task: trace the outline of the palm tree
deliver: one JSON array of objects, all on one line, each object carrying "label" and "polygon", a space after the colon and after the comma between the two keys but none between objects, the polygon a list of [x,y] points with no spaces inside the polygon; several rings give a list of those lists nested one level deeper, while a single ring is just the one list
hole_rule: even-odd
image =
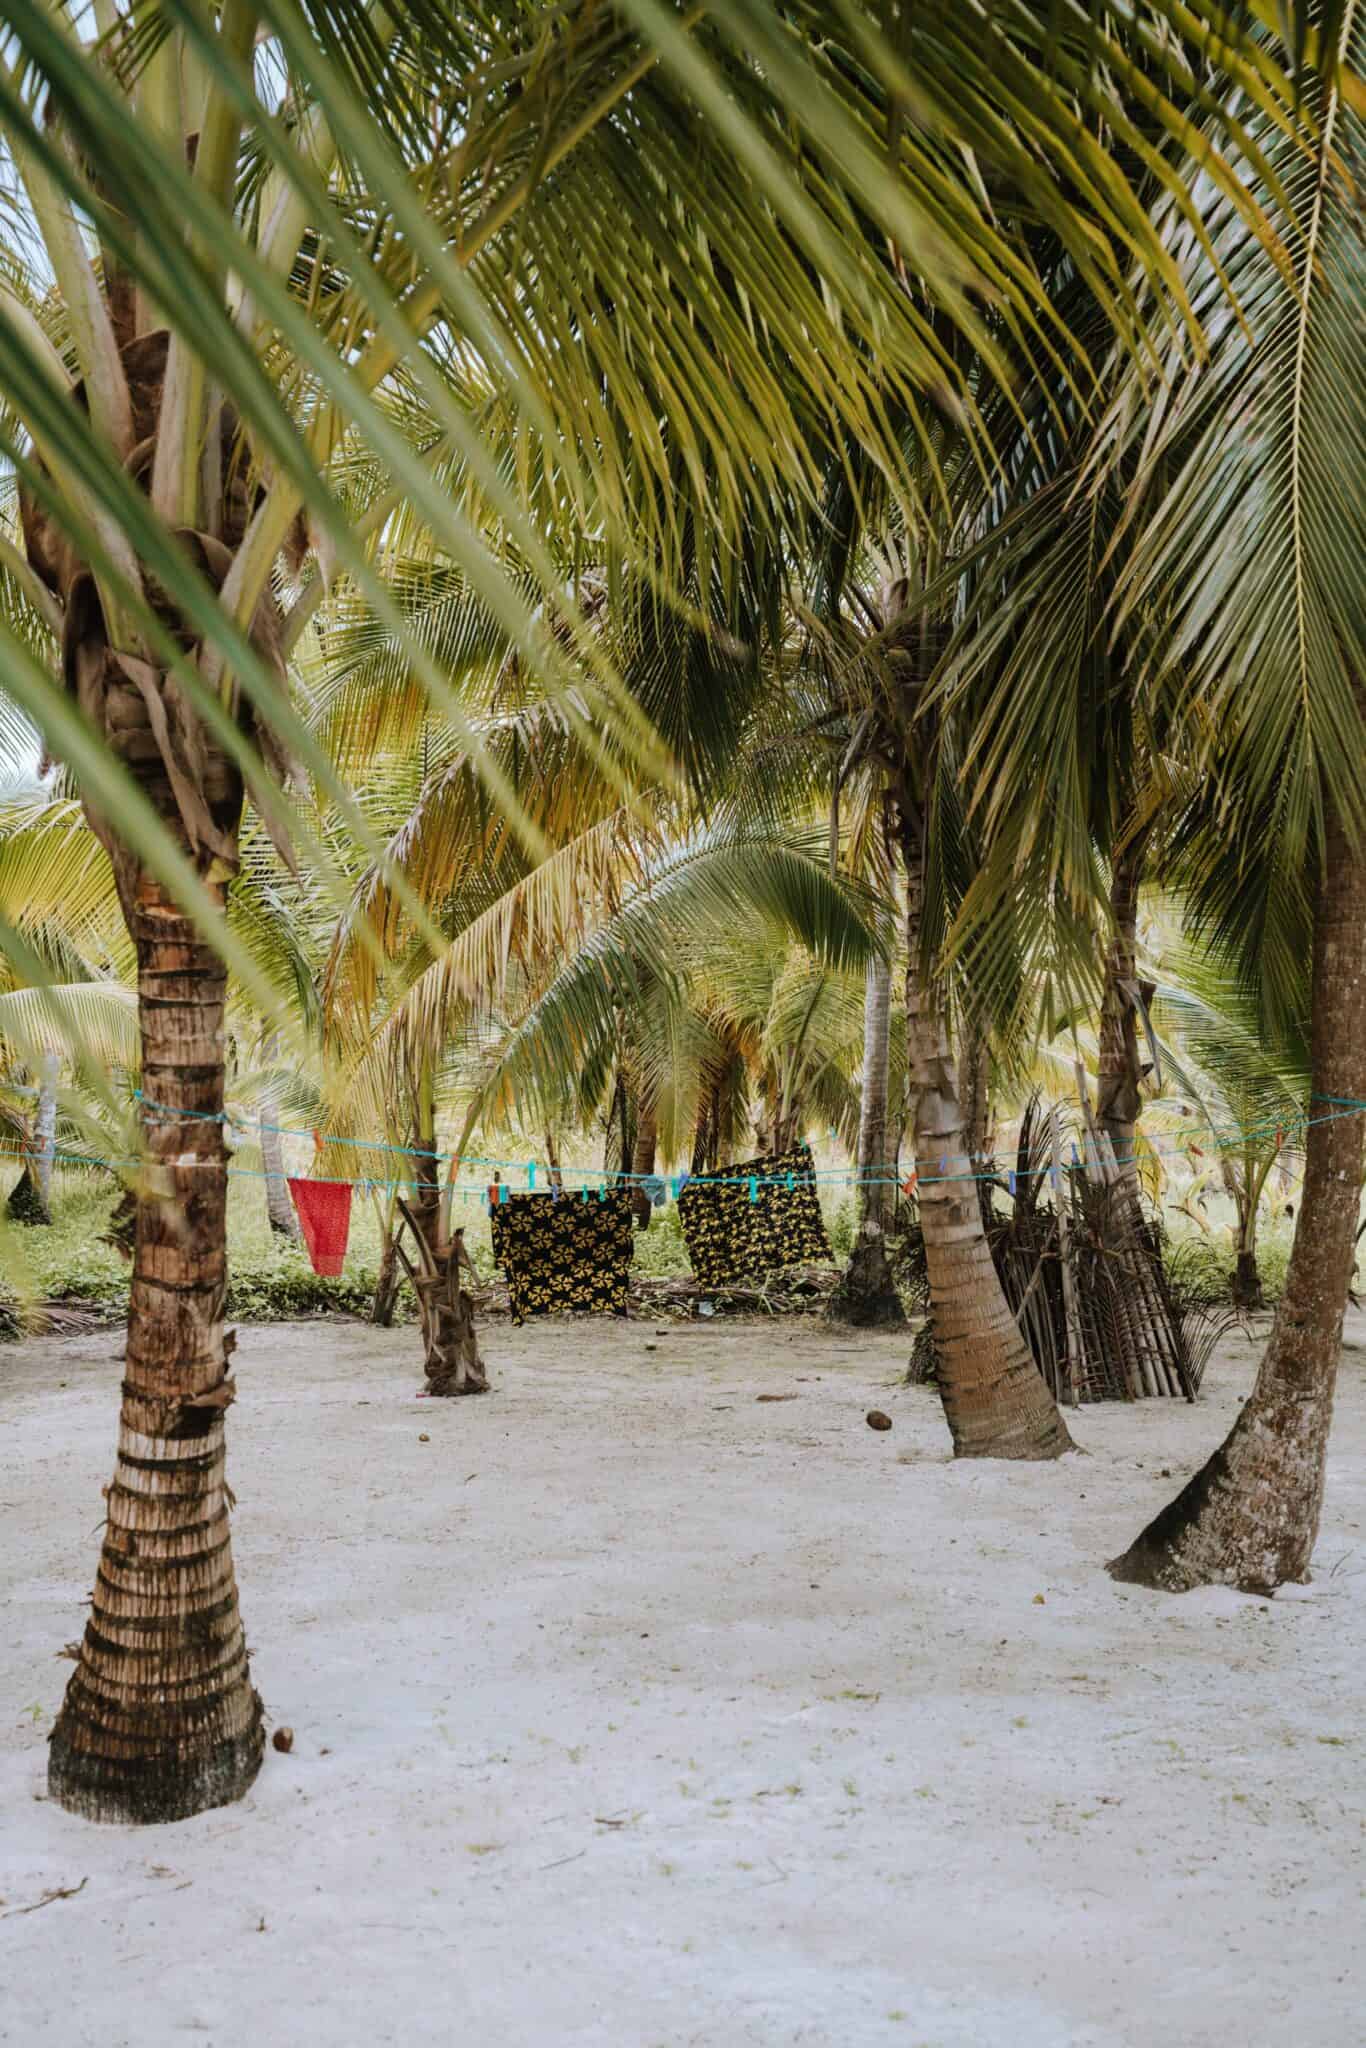
[{"label": "palm tree", "polygon": [[[238,1618],[223,1467],[223,1412],[233,1396],[223,1332],[225,962],[260,986],[222,917],[247,797],[282,843],[291,834],[344,884],[279,781],[288,749],[313,773],[373,857],[374,835],[281,683],[290,641],[339,573],[400,627],[372,554],[400,505],[439,531],[530,662],[561,663],[527,590],[547,588],[546,524],[613,522],[619,553],[667,570],[686,520],[699,558],[732,575],[740,534],[788,526],[820,470],[813,432],[856,440],[885,477],[910,482],[884,403],[932,388],[969,419],[1001,352],[977,306],[990,297],[998,328],[1054,329],[1047,295],[978,168],[991,163],[1030,214],[1053,222],[1128,337],[1133,300],[1116,251],[1136,247],[1155,274],[1169,269],[1120,168],[1076,125],[1079,102],[1127,144],[1126,87],[1166,110],[1165,86],[1188,77],[1184,33],[1203,67],[1211,1],[1169,10],[1174,36],[1128,45],[1124,9],[1060,24],[1055,6],[1013,9],[1008,33],[989,10],[920,9],[909,52],[858,18],[768,4],[676,15],[653,0],[386,13],[354,8],[324,23],[297,0],[205,10],[170,0],[154,37],[141,14],[100,5],[96,48],[60,13],[29,0],[10,8],[0,66],[0,115],[53,293],[7,260],[0,283],[1,441],[23,484],[25,555],[7,560],[60,627],[65,695],[30,648],[6,632],[7,684],[74,772],[109,857],[137,957],[146,1113],[122,1438],[94,1614],[51,1749],[54,1796],[95,1817],[165,1820],[236,1795],[258,1768],[262,1730]],[[424,692],[459,724],[460,707],[419,641],[409,646]],[[401,419],[414,392],[440,419],[441,442],[413,448]],[[496,504],[506,552],[495,559],[466,517],[472,497]],[[359,464],[385,473],[361,518],[350,519],[345,477]],[[633,706],[609,691],[613,745],[648,745]],[[679,429],[691,490],[681,501],[658,429],[662,417]],[[490,464],[485,428],[514,418],[515,471]],[[924,316],[930,302],[976,351],[969,363]],[[301,551],[317,544],[318,570],[281,608]]]},{"label": "palm tree", "polygon": [[[442,382],[437,359],[458,334],[480,343],[539,418],[548,408],[526,374],[529,347],[490,311],[497,279],[469,280],[535,189],[549,192],[544,230],[561,202],[549,175],[654,68],[656,54],[610,23],[561,21],[547,43],[541,9],[522,6],[491,27],[459,12],[365,32],[346,55],[370,73],[372,104],[343,87],[325,41],[302,6],[274,11],[272,51],[289,84],[276,105],[263,98],[256,9],[233,0],[216,15],[174,7],[163,40],[146,46],[131,15],[100,9],[101,48],[81,47],[63,20],[38,6],[12,11],[0,79],[0,115],[60,302],[56,323],[10,278],[0,299],[7,385],[25,432],[5,442],[22,484],[26,578],[59,617],[68,703],[11,635],[11,683],[80,776],[92,823],[107,848],[138,962],[148,1167],[140,1186],[120,1456],[93,1615],[50,1750],[53,1794],[91,1817],[166,1820],[236,1796],[257,1771],[263,1738],[237,1611],[223,1470],[223,1415],[233,1396],[224,1331],[224,910],[247,792],[277,835],[289,825],[275,778],[288,740],[326,783],[330,769],[279,686],[289,627],[274,596],[277,565],[307,515],[382,611],[386,598],[322,473],[351,429],[381,455],[395,484],[449,532],[529,655],[539,642],[526,602],[477,547],[373,396],[401,365],[426,389],[481,475],[477,437]],[[360,239],[365,176],[377,179],[388,230]],[[541,261],[539,346],[577,292],[555,300]],[[442,678],[414,647],[426,689],[441,698]],[[518,262],[513,321],[529,301]],[[472,80],[503,76],[493,102]],[[448,134],[465,138],[452,167]]]},{"label": "palm tree", "polygon": [[[1286,893],[1312,903],[1310,1098],[1303,1187],[1285,1288],[1253,1391],[1223,1445],[1110,1568],[1115,1577],[1176,1590],[1216,1580],[1263,1592],[1307,1575],[1319,1524],[1335,1376],[1359,1224],[1366,1090],[1366,808],[1358,770],[1366,731],[1366,663],[1357,564],[1365,524],[1366,418],[1356,360],[1366,278],[1349,166],[1365,140],[1360,100],[1346,89],[1366,55],[1366,14],[1357,4],[1323,20],[1318,75],[1305,94],[1297,133],[1263,132],[1268,170],[1282,180],[1273,207],[1280,245],[1248,242],[1217,201],[1208,205],[1211,235],[1238,275],[1246,323],[1222,331],[1207,366],[1168,357],[1165,406],[1141,413],[1136,392],[1116,430],[1143,450],[1141,526],[1128,593],[1133,603],[1156,581],[1175,594],[1163,675],[1178,714],[1199,727],[1219,856],[1208,857],[1196,889],[1206,917],[1273,973]],[[1167,460],[1173,442],[1189,452],[1178,467]],[[1297,8],[1290,16],[1303,32],[1313,16]]]}]

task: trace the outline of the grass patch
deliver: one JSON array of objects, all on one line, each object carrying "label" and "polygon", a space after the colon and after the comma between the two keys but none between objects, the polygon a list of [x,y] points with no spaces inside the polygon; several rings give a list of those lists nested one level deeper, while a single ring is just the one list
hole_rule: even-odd
[{"label": "grass patch", "polygon": [[[10,1184],[0,1187],[0,1336],[18,1335],[25,1305],[47,1301],[94,1303],[114,1321],[126,1313],[131,1266],[114,1246],[102,1242],[119,1195],[111,1180],[73,1171],[54,1175],[52,1226],[11,1225],[4,1209]],[[354,1198],[346,1270],[337,1279],[315,1275],[301,1243],[277,1235],[269,1228],[262,1182],[244,1177],[228,1181],[228,1317],[241,1321],[274,1321],[333,1315],[368,1316],[378,1275],[381,1232],[374,1202],[359,1195]],[[634,1272],[644,1278],[684,1276],[691,1270],[675,1204],[654,1211],[648,1230],[634,1233]],[[454,1218],[483,1277],[494,1275],[488,1216],[477,1193],[455,1200]],[[847,1198],[823,1204],[836,1258],[842,1258],[852,1237],[853,1208]],[[233,1155],[240,1169],[257,1169],[260,1160],[252,1147]],[[400,1296],[399,1319],[415,1317],[415,1305],[406,1284]]]}]

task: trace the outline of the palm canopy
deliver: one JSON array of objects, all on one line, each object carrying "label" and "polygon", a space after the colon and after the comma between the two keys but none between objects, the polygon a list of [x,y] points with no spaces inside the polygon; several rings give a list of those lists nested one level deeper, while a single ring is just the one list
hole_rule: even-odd
[{"label": "palm canopy", "polygon": [[[547,524],[613,525],[615,545],[667,584],[683,520],[693,521],[701,561],[740,562],[739,535],[813,491],[818,442],[855,442],[888,474],[907,479],[888,405],[925,419],[925,392],[971,421],[981,373],[1001,364],[1000,336],[1057,326],[1020,222],[1045,218],[1128,334],[1136,327],[1128,259],[1172,290],[1180,275],[1098,135],[1107,126],[1144,160],[1161,163],[1127,106],[1136,97],[1157,133],[1188,134],[1187,98],[1207,98],[1214,5],[1182,10],[1176,36],[1130,30],[1124,9],[917,10],[914,26],[873,9],[673,11],[649,0],[606,14],[593,5],[375,11],[349,0],[203,11],[169,0],[159,8],[98,10],[100,48],[81,42],[86,15],[11,9],[0,115],[63,314],[56,331],[23,287],[2,294],[14,461],[93,567],[107,618],[179,658],[150,601],[153,577],[213,644],[189,690],[202,717],[239,699],[321,775],[329,764],[280,695],[249,629],[299,515],[382,613],[388,594],[328,467],[349,442],[448,546],[502,623],[541,661],[554,659],[523,591],[394,414],[403,389],[418,390],[469,481],[542,581]],[[202,514],[204,422],[223,401],[241,424],[242,525],[220,589],[207,588],[170,535]],[[152,331],[172,308],[146,505],[127,469],[139,433],[137,369],[122,359],[127,335]],[[1263,54],[1220,49],[1273,133],[1287,119],[1288,83]],[[28,663],[14,684],[69,752],[82,736]],[[273,802],[231,720],[217,720],[263,806]],[[460,707],[415,647],[423,685],[454,721]],[[89,424],[59,405],[69,366],[79,374]],[[1215,150],[1210,173],[1248,211]],[[505,439],[511,468],[487,453]]]}]

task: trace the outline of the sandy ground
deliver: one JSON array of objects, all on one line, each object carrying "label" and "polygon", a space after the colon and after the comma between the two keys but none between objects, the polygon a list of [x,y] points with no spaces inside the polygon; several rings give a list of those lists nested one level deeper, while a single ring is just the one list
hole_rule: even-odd
[{"label": "sandy ground", "polygon": [[[545,1325],[487,1333],[498,1392],[477,1403],[419,1402],[414,1334],[324,1324],[244,1331],[230,1455],[239,1582],[257,1679],[271,1719],[297,1732],[241,1805],[173,1827],[128,1832],[80,1823],[44,1799],[45,1737],[70,1668],[57,1654],[82,1626],[120,1378],[114,1333],[0,1351],[0,1497],[6,1618],[0,1648],[0,2039],[28,2048],[467,2043],[483,2048],[906,2044],[906,2048],[1346,2047],[1365,2041],[1366,1325],[1350,1333],[1315,1585],[1268,1603],[1217,1591],[1174,1599],[1113,1586],[1100,1568],[1224,1432],[1256,1361],[1252,1345],[1232,1339],[1197,1409],[1164,1402],[1084,1411],[1075,1429],[1090,1454],[1047,1469],[952,1465],[934,1395],[899,1386],[900,1342],[835,1338],[806,1326]],[[895,1418],[887,1435],[863,1422],[874,1401]]]}]

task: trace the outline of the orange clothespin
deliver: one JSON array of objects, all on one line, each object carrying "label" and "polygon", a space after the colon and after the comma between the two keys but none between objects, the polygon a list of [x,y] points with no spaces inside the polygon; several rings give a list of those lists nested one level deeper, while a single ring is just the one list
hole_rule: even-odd
[{"label": "orange clothespin", "polygon": [[915,1193],[918,1182],[918,1170],[913,1170],[901,1184],[901,1192],[906,1199],[911,1199]]}]

